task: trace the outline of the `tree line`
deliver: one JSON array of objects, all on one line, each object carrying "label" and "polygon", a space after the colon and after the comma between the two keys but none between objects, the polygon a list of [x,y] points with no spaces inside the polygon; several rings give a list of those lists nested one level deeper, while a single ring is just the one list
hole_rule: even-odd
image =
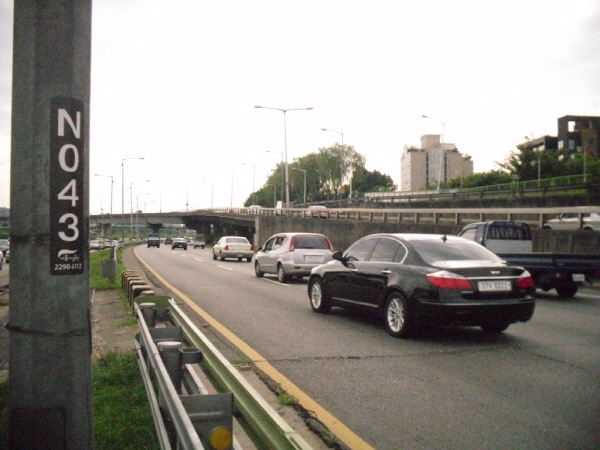
[{"label": "tree line", "polygon": [[[368,171],[365,166],[366,158],[352,146],[337,144],[332,146],[319,148],[318,152],[309,154],[293,160],[288,166],[290,201],[295,205],[347,198],[351,192],[354,197],[366,192],[392,192],[399,189],[390,176],[376,171]],[[497,162],[498,169],[473,174],[467,177],[459,177],[442,184],[441,188],[469,188],[558,177],[585,174],[585,181],[592,183],[600,183],[600,157],[580,152],[568,156],[557,150],[536,151],[534,147],[526,143],[518,146],[502,163]],[[285,197],[285,167],[282,161],[272,171],[267,181],[260,189],[250,194],[244,204],[245,206],[256,205],[275,207],[278,201]]]},{"label": "tree line", "polygon": [[[351,190],[353,195],[360,193],[378,191],[394,191],[398,188],[390,176],[383,174],[378,171],[370,171],[365,168],[365,156],[357,152],[353,146],[336,144],[332,146],[319,148],[318,152],[309,154],[293,160],[288,166],[289,191],[290,203],[297,204],[310,203],[347,198]],[[259,189],[249,195],[244,205],[249,206],[254,204],[269,207],[275,207],[278,200],[282,200],[285,195],[285,167],[283,161],[275,167],[264,185]]]}]

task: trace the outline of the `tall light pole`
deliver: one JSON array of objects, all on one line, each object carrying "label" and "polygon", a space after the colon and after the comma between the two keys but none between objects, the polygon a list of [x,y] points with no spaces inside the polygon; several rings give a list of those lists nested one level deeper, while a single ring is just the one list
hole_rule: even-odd
[{"label": "tall light pole", "polygon": [[141,180],[143,181],[139,181],[131,182],[130,185],[130,233],[133,234],[133,199],[132,190],[133,184],[147,182],[151,181],[149,180]]},{"label": "tall light pole", "polygon": [[275,108],[256,105],[255,108],[271,109],[278,110],[283,112],[284,122],[284,141],[285,163],[285,185],[286,199],[285,208],[289,208],[289,174],[288,170],[287,147],[287,141],[286,118],[286,113],[289,111],[308,110],[312,110],[313,107],[300,108],[286,109]]},{"label": "tall light pole", "polygon": [[122,161],[122,216],[121,218],[122,222],[121,226],[122,236],[122,242],[124,242],[124,231],[125,223],[124,202],[124,194],[125,190],[124,188],[125,184],[124,179],[125,181],[124,170],[124,161],[127,160],[132,160],[134,159],[141,160],[145,159],[142,157],[138,157],[140,158],[123,158]]},{"label": "tall light pole", "polygon": [[[341,135],[341,142],[342,148],[340,162],[341,177],[340,180],[340,204],[341,202],[341,187],[343,186],[344,168],[344,149],[345,151],[344,142],[344,134],[343,132],[322,128],[321,130],[323,131],[337,133]],[[352,185],[351,180],[350,183],[350,197],[351,195],[351,188],[352,190],[351,183]]]},{"label": "tall light pole", "polygon": [[256,165],[254,164],[246,163],[242,163],[242,165],[252,165],[253,167],[253,186],[252,190],[253,194],[253,204],[256,204],[256,200],[255,183],[255,171]]},{"label": "tall light pole", "polygon": [[304,176],[304,190],[303,203],[306,204],[306,198],[307,184],[307,180],[306,175],[307,177],[307,171],[302,169],[296,168],[291,167],[292,170],[300,171],[303,172]]},{"label": "tall light pole", "polygon": [[203,179],[210,178],[211,180],[211,201],[210,206],[212,210],[213,207],[213,201],[214,183],[214,178],[212,177],[203,177]]},{"label": "tall light pole", "polygon": [[[283,195],[285,188],[284,189],[285,177],[285,170],[284,157],[284,153],[282,152],[271,151],[267,151],[265,152],[272,153],[276,153],[281,155],[281,168],[282,172],[281,181],[281,186],[282,204],[283,202]],[[274,207],[276,208],[277,207],[277,203],[275,200],[275,204]]]},{"label": "tall light pole", "polygon": [[106,175],[94,174],[94,176],[106,177],[110,177],[111,179],[111,196],[110,211],[110,215],[109,224],[111,225],[108,227],[112,229],[112,225],[113,205],[113,189],[114,181],[113,176],[109,175]]},{"label": "tall light pole", "polygon": [[438,120],[430,117],[426,115],[422,115],[423,118],[429,119],[439,123],[442,125],[442,131],[440,143],[441,150],[440,155],[438,167],[438,182],[437,191],[440,192],[440,187],[442,175],[442,171],[443,163],[445,155],[444,145],[445,123]]}]

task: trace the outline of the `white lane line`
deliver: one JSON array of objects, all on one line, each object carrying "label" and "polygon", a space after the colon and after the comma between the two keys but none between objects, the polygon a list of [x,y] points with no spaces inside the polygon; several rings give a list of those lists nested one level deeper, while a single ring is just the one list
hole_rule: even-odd
[{"label": "white lane line", "polygon": [[219,265],[217,265],[217,267],[231,271],[235,270],[234,269],[227,267]]},{"label": "white lane line", "polygon": [[280,281],[272,280],[267,278],[263,278],[264,281],[268,282],[282,286],[289,287],[291,287],[291,285],[283,283],[278,282]]}]

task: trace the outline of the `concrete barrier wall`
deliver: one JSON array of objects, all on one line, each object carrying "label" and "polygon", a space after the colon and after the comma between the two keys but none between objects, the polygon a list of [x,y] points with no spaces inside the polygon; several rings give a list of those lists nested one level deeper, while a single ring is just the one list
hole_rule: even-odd
[{"label": "concrete barrier wall", "polygon": [[[365,235],[384,232],[397,233],[457,234],[461,231],[463,226],[456,226],[440,224],[375,223],[312,218],[273,217],[257,216],[255,240],[255,245],[262,246],[269,237],[279,232],[309,232],[322,233],[330,238],[336,250],[344,251],[354,242]],[[547,252],[600,255],[600,232],[592,231],[567,231],[532,229],[534,252]]]}]

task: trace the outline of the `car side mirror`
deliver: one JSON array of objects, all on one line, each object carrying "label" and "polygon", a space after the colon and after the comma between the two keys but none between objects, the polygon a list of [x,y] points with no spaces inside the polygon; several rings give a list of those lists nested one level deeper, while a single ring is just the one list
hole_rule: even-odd
[{"label": "car side mirror", "polygon": [[343,257],[343,253],[340,251],[335,251],[332,255],[332,257],[333,259],[341,262],[344,263],[345,261]]}]

